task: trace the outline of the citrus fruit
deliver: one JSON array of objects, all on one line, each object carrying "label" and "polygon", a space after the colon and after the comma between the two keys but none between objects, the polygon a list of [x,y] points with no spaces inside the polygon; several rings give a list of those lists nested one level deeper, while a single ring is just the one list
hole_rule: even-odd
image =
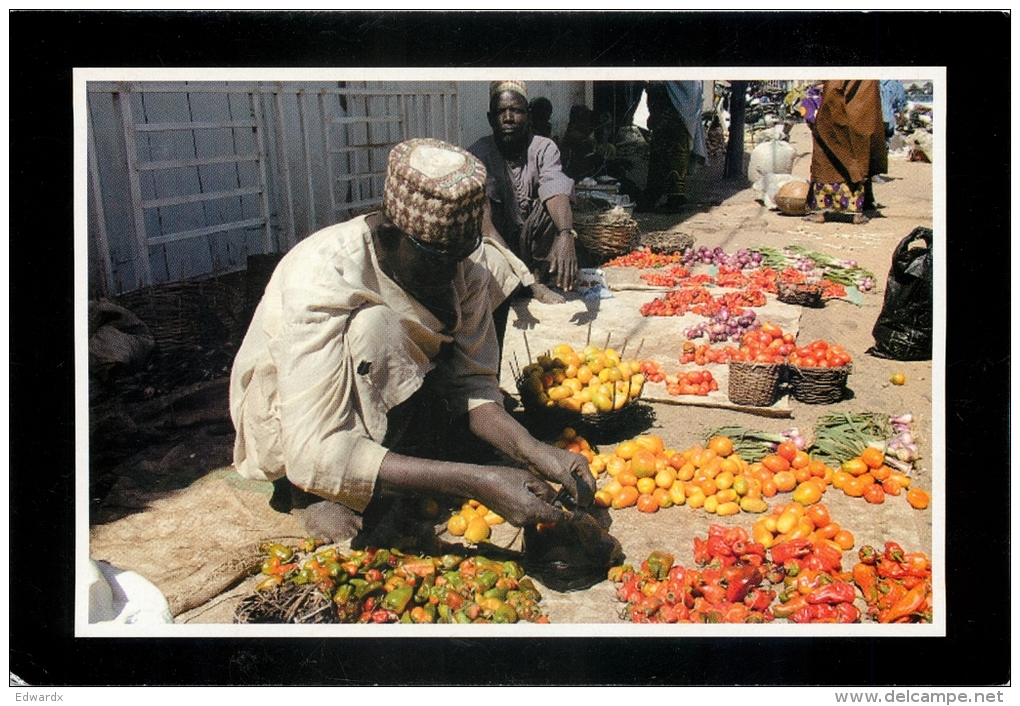
[{"label": "citrus fruit", "polygon": [[890,382],[895,385],[903,385],[906,381],[906,376],[901,372],[896,372],[890,377]]}]

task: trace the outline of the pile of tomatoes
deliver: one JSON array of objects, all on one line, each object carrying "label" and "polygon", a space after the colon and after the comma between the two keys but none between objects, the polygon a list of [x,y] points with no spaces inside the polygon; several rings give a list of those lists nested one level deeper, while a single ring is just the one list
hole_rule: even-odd
[{"label": "pile of tomatoes", "polygon": [[603,267],[634,267],[640,269],[657,268],[680,263],[683,256],[678,252],[663,254],[653,252],[650,247],[643,247],[604,263]]},{"label": "pile of tomatoes", "polygon": [[774,545],[798,539],[821,540],[831,540],[842,550],[849,550],[855,545],[855,537],[850,531],[842,528],[839,523],[833,521],[825,504],[820,502],[806,506],[799,502],[795,501],[785,505],[776,505],[769,514],[761,517],[752,525],[752,538],[769,549]]},{"label": "pile of tomatoes", "polygon": [[710,371],[695,370],[679,373],[675,376],[666,376],[665,380],[667,393],[674,396],[685,395],[706,396],[711,392],[719,389],[718,383]]},{"label": "pile of tomatoes", "polygon": [[832,344],[820,339],[805,346],[796,348],[788,353],[788,361],[790,365],[805,368],[825,367],[832,368],[842,367],[851,362],[851,357],[843,347],[837,344]]},{"label": "pile of tomatoes", "polygon": [[906,500],[914,509],[926,509],[930,502],[930,495],[921,488],[911,488],[912,479],[907,475],[890,467],[885,464],[885,454],[880,448],[868,447],[858,456],[843,463],[832,479],[832,485],[851,497],[863,497],[868,503],[879,504],[884,502],[887,495],[897,496],[905,491]]},{"label": "pile of tomatoes", "polygon": [[787,356],[796,350],[794,334],[785,332],[774,323],[765,322],[756,330],[744,333],[739,347],[730,346],[714,347],[706,345],[698,346],[690,342],[684,342],[679,360],[681,364],[693,363],[699,365],[705,365],[711,363],[724,364],[730,361],[752,362],[772,364],[781,364],[787,361]]}]

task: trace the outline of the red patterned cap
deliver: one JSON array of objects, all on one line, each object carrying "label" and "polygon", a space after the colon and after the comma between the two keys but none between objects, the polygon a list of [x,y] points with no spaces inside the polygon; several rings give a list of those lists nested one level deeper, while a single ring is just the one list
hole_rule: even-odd
[{"label": "red patterned cap", "polygon": [[423,243],[446,250],[456,250],[476,241],[481,228],[485,198],[486,171],[483,164],[469,152],[440,140],[418,137],[396,145],[389,154],[383,197],[383,212],[398,228]]}]

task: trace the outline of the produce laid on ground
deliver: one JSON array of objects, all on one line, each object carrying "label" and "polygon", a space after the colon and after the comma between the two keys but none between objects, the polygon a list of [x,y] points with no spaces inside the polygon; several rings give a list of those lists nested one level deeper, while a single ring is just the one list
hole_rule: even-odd
[{"label": "produce laid on ground", "polygon": [[906,554],[896,542],[887,542],[885,554],[879,556],[869,545],[858,552],[860,562],[849,572],[844,571],[843,557],[844,547],[815,533],[765,546],[741,527],[709,526],[707,538],[694,537],[694,563],[697,569],[676,565],[673,554],[660,550],[652,551],[636,570],[631,564],[611,568],[607,577],[618,585],[616,599],[626,604],[619,617],[637,623],[769,623],[778,619],[795,623],[932,622],[930,559],[921,552]]},{"label": "produce laid on ground", "polygon": [[452,514],[447,523],[446,528],[452,536],[462,537],[471,544],[477,544],[489,538],[492,526],[504,523],[504,519],[499,515],[476,500],[470,499],[456,512]]},{"label": "produce laid on ground", "polygon": [[306,540],[298,550],[275,542],[262,546],[266,557],[262,567],[265,578],[255,588],[254,594],[243,600],[237,609],[235,621],[249,623],[283,622],[316,623],[515,623],[519,621],[548,622],[538,605],[542,596],[517,562],[491,560],[480,555],[468,557],[450,554],[439,557],[426,557],[404,554],[394,550],[372,548],[341,554],[333,547],[316,547],[314,541]]}]

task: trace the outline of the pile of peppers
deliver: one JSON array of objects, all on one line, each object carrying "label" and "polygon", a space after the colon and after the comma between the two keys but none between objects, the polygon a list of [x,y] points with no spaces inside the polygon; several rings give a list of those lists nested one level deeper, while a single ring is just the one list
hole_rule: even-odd
[{"label": "pile of peppers", "polygon": [[852,573],[855,582],[860,589],[867,604],[867,616],[881,623],[930,623],[932,619],[931,561],[923,552],[905,552],[897,542],[887,542],[882,553],[870,546],[862,546],[858,553],[859,562],[853,567]]},{"label": "pile of peppers", "polygon": [[[636,571],[630,564],[611,568],[607,577],[619,585],[615,597],[626,604],[620,618],[639,623],[764,623],[779,619],[797,623],[859,623],[865,618],[879,622],[931,622],[931,561],[922,553],[905,553],[896,542],[889,542],[883,555],[868,546],[859,550],[859,562],[850,573],[843,570],[843,552],[832,540],[803,538],[785,541],[766,549],[763,544],[749,540],[745,529],[711,524],[707,538],[694,538],[694,557],[697,570],[674,565],[674,556],[654,550]],[[864,614],[856,604],[863,598],[868,610]]]},{"label": "pile of peppers", "polygon": [[749,540],[747,532],[741,527],[727,529],[720,525],[711,525],[707,539],[695,538],[695,559],[700,568],[690,569],[674,564],[674,556],[665,552],[653,551],[636,572],[631,565],[612,567],[607,578],[619,584],[617,599],[627,604],[620,617],[638,623],[762,623],[771,621],[773,616],[769,608],[776,595],[775,591],[763,587],[766,552],[764,545]]},{"label": "pile of peppers", "polygon": [[539,623],[548,623],[538,604],[542,596],[517,562],[490,560],[482,556],[464,557],[450,554],[439,557],[422,557],[380,548],[353,551],[348,555],[339,554],[334,546],[318,549],[313,542],[306,542],[299,548],[308,553],[302,562],[295,550],[278,542],[263,546],[266,557],[261,569],[266,578],[256,585],[255,591],[274,590],[287,581],[297,585],[312,585],[331,599],[335,606],[337,623],[515,623],[521,620]]}]

